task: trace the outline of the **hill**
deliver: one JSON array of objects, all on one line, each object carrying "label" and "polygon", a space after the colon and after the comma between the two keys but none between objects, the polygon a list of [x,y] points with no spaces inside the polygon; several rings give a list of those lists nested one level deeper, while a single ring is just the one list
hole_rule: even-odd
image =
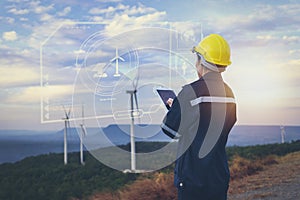
[{"label": "hill", "polygon": [[[136,195],[135,191],[139,191],[141,187],[145,190],[152,191],[153,195],[165,195],[167,191],[173,191],[172,180],[172,176],[173,165],[167,167],[155,173],[137,174],[126,174],[112,169],[102,164],[85,151],[86,165],[82,167],[79,163],[78,153],[69,154],[69,165],[63,165],[63,154],[50,154],[32,157],[27,158],[21,161],[11,164],[4,164],[0,165],[0,199],[82,199],[99,196],[104,195],[108,197],[103,199],[118,199],[121,194],[127,196],[130,200],[130,195]],[[300,151],[300,141],[290,142],[292,143],[280,144],[260,145],[249,147],[227,147],[231,169],[236,165],[236,170],[232,175],[237,180],[264,170],[266,164],[273,164],[278,161],[273,157],[282,156],[292,152]],[[148,152],[161,146],[161,144],[153,143],[137,143],[137,148]],[[127,149],[127,145],[121,147]],[[174,193],[169,194],[174,196]]]},{"label": "hill", "polygon": [[[110,168],[101,163],[92,156],[88,152],[84,152],[85,162],[86,164],[83,166],[79,164],[79,154],[76,152],[68,154],[68,165],[63,165],[63,154],[53,153],[25,158],[19,162],[2,164],[0,166],[0,199],[41,199],[45,200],[50,199],[62,199],[64,200],[72,197],[81,198],[92,194],[96,191],[114,191],[127,184],[135,180],[140,174],[125,174],[119,171]],[[151,152],[167,144],[162,142],[138,142],[136,145],[137,152]],[[121,145],[120,147],[128,150],[130,145]],[[105,151],[109,151],[109,146]]]}]

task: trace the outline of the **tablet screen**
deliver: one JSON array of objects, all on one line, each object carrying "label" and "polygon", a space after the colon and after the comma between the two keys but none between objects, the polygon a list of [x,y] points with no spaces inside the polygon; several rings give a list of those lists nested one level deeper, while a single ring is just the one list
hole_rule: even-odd
[{"label": "tablet screen", "polygon": [[159,89],[155,90],[157,91],[160,97],[167,108],[168,109],[170,108],[168,104],[167,105],[167,100],[170,98],[175,99],[176,95],[174,91],[170,89]]}]

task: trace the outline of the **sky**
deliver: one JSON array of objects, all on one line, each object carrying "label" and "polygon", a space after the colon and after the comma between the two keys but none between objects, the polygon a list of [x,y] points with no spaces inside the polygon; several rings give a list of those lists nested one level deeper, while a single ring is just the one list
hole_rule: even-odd
[{"label": "sky", "polygon": [[[5,0],[0,3],[0,129],[27,129],[31,130],[52,129],[57,129],[62,127],[60,112],[63,118],[61,102],[52,98],[66,99],[70,105],[73,101],[78,102],[85,98],[83,94],[91,84],[105,84],[105,81],[100,83],[84,74],[84,70],[79,71],[83,65],[89,72],[106,64],[109,73],[114,63],[110,60],[115,54],[115,48],[108,48],[117,44],[126,62],[120,61],[120,72],[128,75],[130,80],[130,69],[127,65],[130,59],[132,65],[137,65],[137,53],[124,53],[133,45],[144,50],[138,51],[139,64],[143,65],[149,76],[161,74],[158,70],[149,70],[147,63],[147,56],[152,55],[150,60],[157,60],[155,69],[159,68],[159,60],[169,55],[163,50],[167,45],[165,27],[174,29],[186,39],[181,40],[186,42],[182,48],[189,50],[188,45],[197,45],[201,37],[201,26],[204,36],[214,33],[220,34],[227,40],[231,47],[231,57],[232,63],[223,75],[224,79],[232,88],[237,99],[238,113],[238,125],[300,125],[299,115],[300,110],[300,4],[295,0],[280,0],[276,1],[258,0],[251,1],[239,0],[210,1],[196,0],[177,1],[165,0],[142,1],[126,0],[96,0],[83,2],[71,0],[60,1],[56,0],[43,1],[23,0]],[[86,106],[87,113],[102,116],[103,110],[98,110],[93,103]],[[186,71],[191,72],[194,62],[193,57],[184,53],[179,54],[188,59]],[[55,118],[57,122],[45,119],[45,111],[49,110],[46,104],[50,104],[51,112],[59,111],[59,115],[50,113],[50,119]],[[108,101],[101,99],[99,105],[103,107],[107,105],[119,105],[113,98]],[[193,79],[193,75],[181,78],[178,83],[183,84]],[[150,43],[156,47],[155,51],[145,48]],[[84,79],[84,83],[76,84],[78,76]],[[184,61],[176,57],[178,63],[183,65]],[[101,62],[95,60],[99,54],[102,58]],[[53,99],[48,100],[44,98],[45,93]],[[158,31],[148,27],[160,27]],[[148,101],[150,97],[145,96],[143,101]],[[95,100],[95,91],[90,98]],[[147,27],[146,31],[140,31],[142,27]],[[167,65],[162,59],[163,68]],[[148,80],[145,75],[144,82]],[[102,73],[97,69],[97,74]],[[173,86],[180,88],[178,84]],[[118,98],[124,98],[121,94]]]}]

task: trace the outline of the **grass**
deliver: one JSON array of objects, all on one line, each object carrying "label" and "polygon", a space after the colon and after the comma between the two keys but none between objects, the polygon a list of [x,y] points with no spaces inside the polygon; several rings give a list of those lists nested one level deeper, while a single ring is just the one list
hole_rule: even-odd
[{"label": "grass", "polygon": [[[173,185],[173,173],[174,163],[156,172],[142,174],[126,174],[112,169],[102,164],[87,152],[85,152],[86,163],[85,167],[80,165],[78,159],[78,153],[69,154],[69,159],[70,163],[66,166],[63,165],[63,154],[52,154],[30,157],[18,162],[11,164],[4,164],[0,165],[0,199],[90,199],[113,200],[156,199],[176,199],[176,189]],[[291,143],[282,144],[260,145],[248,147],[228,147],[227,150],[232,180],[238,180],[244,177],[251,176],[270,166],[275,164],[280,160],[282,156],[292,152],[300,151],[300,141],[296,141]],[[146,152],[151,152],[152,145],[148,142],[145,147],[141,144],[137,144],[138,149],[150,150]],[[155,144],[154,147],[159,149],[163,144]],[[124,145],[124,149],[129,148]]]},{"label": "grass", "polygon": [[[300,151],[300,141],[291,142],[293,143],[261,145],[245,147],[231,147],[227,148],[229,155],[229,165],[231,176],[231,181],[236,181],[252,175],[256,174],[272,165],[278,164],[281,157],[290,153]],[[173,174],[170,170],[163,173],[154,173],[142,176],[132,183],[127,185],[123,188],[113,193],[99,193],[89,198],[95,200],[133,200],[137,199],[154,200],[164,199],[165,200],[177,200],[177,191],[173,184]]]}]

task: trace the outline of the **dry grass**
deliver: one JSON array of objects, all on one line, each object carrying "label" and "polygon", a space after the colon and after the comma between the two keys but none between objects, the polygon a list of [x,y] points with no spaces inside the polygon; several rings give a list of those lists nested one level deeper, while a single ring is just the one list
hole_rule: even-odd
[{"label": "dry grass", "polygon": [[[177,200],[177,191],[173,184],[173,174],[157,173],[152,174],[146,174],[141,177],[133,183],[114,193],[107,192],[105,193],[99,193],[94,195],[89,199],[94,200],[141,200],[139,199],[148,200]],[[274,156],[267,156],[265,159],[249,160],[239,156],[235,156],[233,160],[229,163],[230,167],[231,177],[232,181],[236,182],[241,181],[246,177],[256,174],[261,171],[265,168],[270,165],[277,164],[278,157]],[[240,191],[244,190],[241,188],[235,188],[234,190]],[[232,188],[230,188],[228,192],[232,193]],[[255,187],[261,187],[258,183]]]},{"label": "dry grass", "polygon": [[177,194],[176,188],[174,187],[173,182],[173,174],[155,173],[152,178],[141,179],[134,182],[133,184],[126,187],[120,192],[120,196],[122,200],[141,200],[139,199],[148,200],[162,200],[160,199],[169,200],[173,200],[176,198]]},{"label": "dry grass", "polygon": [[89,198],[91,200],[142,200],[140,199],[147,200],[173,200],[177,199],[177,193],[176,189],[173,184],[173,174],[155,173],[154,174],[142,176],[142,177],[131,184],[126,186],[122,189],[114,193],[106,192],[96,194]]},{"label": "dry grass", "polygon": [[236,155],[230,163],[229,162],[230,168],[231,180],[239,179],[241,178],[255,174],[260,171],[264,169],[264,167],[275,164],[278,164],[278,160],[277,162],[278,157],[273,155],[268,156],[262,159],[253,160],[249,160],[244,158],[237,155],[237,157]]},{"label": "dry grass", "polygon": [[230,165],[231,180],[237,179],[254,174],[255,173],[263,168],[261,162],[254,162],[239,156],[235,156],[231,162]]},{"label": "dry grass", "polygon": [[121,198],[116,194],[115,194],[108,192],[104,193],[106,192],[101,192],[103,193],[99,193],[94,195],[89,198],[91,200],[118,200]]},{"label": "dry grass", "polygon": [[[235,179],[230,182],[229,195],[230,199],[272,199],[276,197],[276,199],[295,199],[285,197],[289,195],[296,192],[294,187],[297,187],[295,183],[299,183],[300,177],[300,152],[294,152],[282,157],[270,156],[265,159],[256,161],[261,163],[263,167],[263,170],[258,172],[251,176],[246,176],[241,178]],[[277,187],[282,188],[286,184],[288,185],[287,190],[279,192]]]}]

